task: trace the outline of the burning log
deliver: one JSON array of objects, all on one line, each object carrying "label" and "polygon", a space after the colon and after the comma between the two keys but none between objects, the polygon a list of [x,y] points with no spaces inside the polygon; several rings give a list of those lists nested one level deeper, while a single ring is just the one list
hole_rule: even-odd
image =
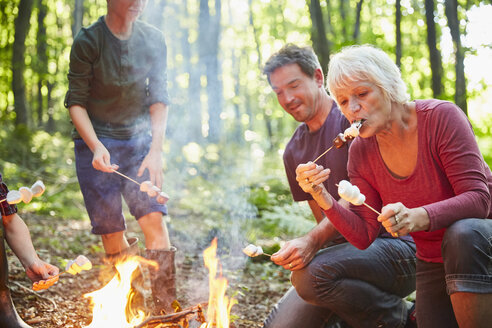
[{"label": "burning log", "polygon": [[177,323],[181,320],[187,318],[188,316],[195,315],[197,316],[196,320],[200,323],[205,323],[206,321],[204,316],[202,307],[207,305],[207,303],[203,303],[196,305],[178,312],[170,314],[157,316],[152,316],[148,318],[140,324],[133,328],[142,328],[150,324],[154,324],[161,323],[159,324],[170,323]]}]

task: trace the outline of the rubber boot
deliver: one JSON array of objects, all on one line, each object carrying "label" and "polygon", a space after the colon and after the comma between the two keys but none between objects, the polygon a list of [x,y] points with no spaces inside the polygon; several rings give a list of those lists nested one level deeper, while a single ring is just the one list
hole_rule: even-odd
[{"label": "rubber boot", "polygon": [[167,314],[173,313],[172,303],[176,298],[176,279],[175,258],[176,248],[172,246],[170,250],[146,250],[146,258],[154,261],[158,264],[158,268],[149,268],[153,300],[154,300],[154,309],[156,314],[166,313]]},{"label": "rubber boot", "polygon": [[15,309],[14,305],[12,301],[10,291],[7,286],[8,282],[8,265],[4,242],[4,230],[3,225],[0,219],[0,287],[0,327],[5,328],[31,328],[31,326],[27,325],[19,316]]}]

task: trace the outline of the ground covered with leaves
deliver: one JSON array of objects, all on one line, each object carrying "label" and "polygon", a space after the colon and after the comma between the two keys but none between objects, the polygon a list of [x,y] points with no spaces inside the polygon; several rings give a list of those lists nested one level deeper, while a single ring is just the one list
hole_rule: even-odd
[{"label": "ground covered with leaves", "polygon": [[[99,238],[91,234],[89,223],[84,221],[70,221],[50,217],[22,214],[23,218],[30,228],[34,244],[41,258],[63,269],[66,262],[80,254],[86,255],[93,263],[93,269],[74,276],[67,274],[62,275],[58,283],[47,290],[39,292],[32,292],[31,284],[19,262],[9,249],[9,266],[10,288],[18,313],[32,327],[46,328],[57,327],[77,328],[88,326],[92,320],[92,312],[89,300],[84,294],[100,289],[104,284],[99,277],[105,268],[102,262],[103,252]],[[217,257],[222,263],[222,272],[229,282],[227,294],[238,302],[232,308],[232,328],[248,328],[261,327],[263,321],[273,306],[289,287],[289,272],[272,264],[267,257],[251,259],[242,254],[239,249],[231,250],[228,245],[221,244],[221,235],[216,232],[200,233],[200,221],[186,220],[186,229],[174,230],[171,223],[170,236],[179,251],[176,256],[178,297],[183,309],[208,301],[208,271],[204,266],[202,253],[209,245],[214,236],[219,238]],[[129,222],[128,235],[142,238],[137,223]],[[143,249],[142,239],[140,245]]]}]

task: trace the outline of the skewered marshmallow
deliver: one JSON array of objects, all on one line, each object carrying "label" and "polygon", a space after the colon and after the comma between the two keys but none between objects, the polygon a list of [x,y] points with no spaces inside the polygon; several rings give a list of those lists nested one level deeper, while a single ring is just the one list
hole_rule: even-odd
[{"label": "skewered marshmallow", "polygon": [[17,190],[12,190],[8,192],[6,200],[11,205],[20,203],[22,201],[25,203],[29,203],[33,197],[37,197],[41,195],[45,191],[45,187],[42,181],[38,180],[33,184],[31,188],[26,187],[22,187]]},{"label": "skewered marshmallow", "polygon": [[345,145],[346,142],[355,138],[359,135],[359,131],[362,125],[363,121],[361,119],[360,121],[356,121],[352,123],[350,127],[346,129],[343,133],[338,134],[334,141],[333,141],[336,148],[340,148]]},{"label": "skewered marshmallow", "polygon": [[169,195],[166,193],[162,191],[161,191],[158,196],[157,195],[156,201],[161,204],[165,204],[169,199]]},{"label": "skewered marshmallow", "polygon": [[44,192],[46,188],[44,184],[41,180],[37,180],[30,188],[33,194],[33,197],[37,197],[41,196]]},{"label": "skewered marshmallow", "polygon": [[25,187],[21,187],[20,189],[19,187],[19,192],[21,193],[23,202],[25,203],[29,203],[32,199],[33,197],[33,193],[30,188]]},{"label": "skewered marshmallow", "polygon": [[153,185],[151,181],[145,181],[140,184],[140,191],[145,192],[147,192],[152,189]]},{"label": "skewered marshmallow", "polygon": [[354,205],[362,205],[365,201],[365,195],[362,194],[357,186],[352,185],[349,181],[345,180],[341,180],[339,183],[338,189],[338,193],[342,199],[346,200]]},{"label": "skewered marshmallow", "polygon": [[248,246],[243,249],[243,252],[250,257],[255,257],[263,254],[263,250],[261,246],[257,246],[252,244],[249,244]]},{"label": "skewered marshmallow", "polygon": [[23,199],[23,197],[20,191],[14,190],[10,190],[12,191],[9,191],[6,198],[8,203],[11,204],[11,205],[20,203]]},{"label": "skewered marshmallow", "polygon": [[88,258],[83,255],[79,255],[75,260],[70,260],[67,264],[65,268],[65,271],[73,275],[75,275],[79,273],[84,270],[88,270],[92,269],[92,264]]}]

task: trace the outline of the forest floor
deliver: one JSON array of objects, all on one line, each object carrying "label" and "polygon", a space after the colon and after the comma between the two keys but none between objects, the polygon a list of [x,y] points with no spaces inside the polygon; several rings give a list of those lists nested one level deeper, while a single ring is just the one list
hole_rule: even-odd
[{"label": "forest floor", "polygon": [[[31,284],[18,260],[8,248],[10,288],[18,314],[32,327],[45,328],[59,327],[76,328],[88,326],[92,320],[92,307],[84,294],[97,290],[104,286],[99,277],[105,267],[102,262],[103,253],[99,237],[90,234],[90,227],[88,222],[62,220],[51,217],[21,214],[30,228],[33,242],[41,258],[63,269],[60,263],[62,259],[69,260],[80,254],[86,255],[93,263],[93,269],[74,276],[67,274],[62,275],[58,283],[46,290],[38,292],[32,291]],[[220,248],[220,239],[217,259],[226,261],[231,269],[223,268],[223,276],[227,278],[229,284],[226,294],[233,297],[238,303],[231,308],[232,328],[251,328],[262,327],[262,322],[274,305],[290,286],[288,271],[274,265],[266,258],[245,259],[244,253],[233,258]],[[186,223],[187,231],[170,231],[171,238],[178,251],[176,255],[178,301],[183,309],[208,301],[208,270],[204,267],[202,253],[211,240],[194,241],[190,239],[200,227],[200,221]],[[140,237],[138,225],[133,219],[133,223],[129,222],[128,235]],[[190,320],[190,327],[199,326],[195,320]],[[139,246],[143,248],[142,238]]]}]

